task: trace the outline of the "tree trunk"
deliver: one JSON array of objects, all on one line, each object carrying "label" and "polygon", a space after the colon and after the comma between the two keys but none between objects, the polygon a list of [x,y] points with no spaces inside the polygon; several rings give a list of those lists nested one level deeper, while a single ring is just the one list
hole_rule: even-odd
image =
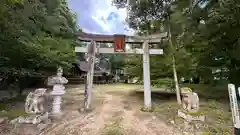
[{"label": "tree trunk", "polygon": [[177,100],[178,104],[181,104],[180,90],[179,87],[177,74],[176,70],[175,59],[173,55],[172,61],[173,65],[173,69],[174,79],[176,92]]},{"label": "tree trunk", "polygon": [[[168,26],[168,33],[169,43],[173,54],[172,59],[173,72],[175,85],[177,100],[178,104],[181,104],[181,100],[179,87],[177,75],[176,68],[175,55],[174,57],[175,50],[172,42],[171,31],[171,27],[169,23]],[[170,18],[169,19],[170,21]]]},{"label": "tree trunk", "polygon": [[18,88],[18,94],[21,95],[22,95],[25,85],[25,77],[19,77],[17,80],[19,90]]}]

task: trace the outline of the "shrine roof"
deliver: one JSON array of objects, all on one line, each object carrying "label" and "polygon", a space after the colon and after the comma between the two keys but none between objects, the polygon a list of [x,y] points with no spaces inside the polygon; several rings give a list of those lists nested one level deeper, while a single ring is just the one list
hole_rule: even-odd
[{"label": "shrine roof", "polygon": [[[87,70],[87,68],[89,68],[86,62],[84,61],[75,61],[74,64],[76,64],[79,69],[84,72],[88,71]],[[94,73],[97,74],[108,73],[108,70],[102,67],[96,66],[95,64],[94,69]]]}]

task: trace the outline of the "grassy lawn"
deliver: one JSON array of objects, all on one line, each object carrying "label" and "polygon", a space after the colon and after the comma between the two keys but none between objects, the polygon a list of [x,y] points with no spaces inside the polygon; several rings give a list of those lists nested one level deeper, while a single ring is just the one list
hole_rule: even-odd
[{"label": "grassy lawn", "polygon": [[[212,135],[216,134],[223,135],[228,135],[232,134],[232,125],[231,112],[229,111],[228,104],[221,103],[213,100],[209,100],[209,101],[205,100],[201,100],[200,103],[200,112],[207,117],[205,122],[193,122],[189,124],[193,125],[195,131],[204,132],[205,132],[205,135]],[[161,119],[162,119],[170,124],[172,124],[171,122],[175,122],[174,123],[173,125],[177,127],[178,128],[183,129],[184,127],[184,122],[182,118],[177,117],[177,113],[176,113],[179,108],[181,108],[176,102],[175,100],[165,101],[167,100],[155,100],[154,102],[155,110],[154,108],[154,113]]]},{"label": "grassy lawn", "polygon": [[199,95],[201,97],[205,99],[209,99],[218,100],[218,101],[220,100],[225,102],[229,102],[229,98],[227,85],[225,86],[214,87],[210,85],[196,84],[184,84],[183,86],[192,88],[195,93],[196,91]]},{"label": "grassy lawn", "polygon": [[[200,112],[204,114],[206,117],[206,121],[204,122],[193,122],[189,124],[193,125],[195,131],[199,131],[204,132],[204,135],[231,135],[233,131],[232,119],[229,101],[228,98],[228,94],[227,85],[226,88],[222,87],[214,87],[206,85],[192,84],[186,84],[185,87],[189,87],[193,89],[194,92],[197,92],[200,98]],[[170,124],[172,124],[177,127],[181,129],[183,129],[184,125],[184,123],[183,119],[179,118],[176,113],[179,108],[181,108],[182,107],[177,104],[175,97],[171,98],[164,98],[160,96],[159,98],[153,98],[154,108],[155,106],[154,112],[157,116]],[[152,92],[153,97],[156,97],[157,92]]]},{"label": "grassy lawn", "polygon": [[[206,122],[194,122],[190,123],[194,128],[195,131],[200,131],[204,132],[204,135],[228,135],[232,134],[232,130],[233,128],[232,124],[232,120],[229,101],[228,96],[228,92],[227,87],[213,87],[208,85],[190,84],[186,84],[183,86],[192,88],[194,92],[198,93],[200,100],[200,110],[206,117]],[[152,88],[152,99],[154,108],[153,113],[160,119],[161,119],[168,124],[170,124],[179,129],[184,129],[184,122],[182,118],[177,117],[177,110],[182,107],[177,104],[175,92],[170,92],[160,88]],[[0,101],[0,117],[7,117],[10,119],[20,116],[26,115],[24,111],[24,107],[25,96],[20,96],[15,98],[7,100]],[[120,92],[129,91],[135,96],[139,98],[139,104],[142,104],[143,100],[143,85],[121,84],[113,84],[111,85],[107,85],[108,93],[119,91],[119,94],[123,94]],[[119,120],[117,120],[111,124],[106,125],[105,131],[102,135],[110,135],[116,133],[120,135],[122,134],[121,129],[121,125],[119,125]],[[106,89],[106,85],[94,85],[94,92],[100,92]],[[75,88],[70,91],[68,89],[68,93],[75,93]],[[78,90],[81,86],[77,86]],[[21,103],[21,106],[16,104]],[[73,98],[72,96],[68,98]]]},{"label": "grassy lawn", "polygon": [[124,135],[123,128],[122,130],[121,124],[121,120],[122,119],[118,118],[116,119],[112,122],[108,124],[106,124],[103,132],[102,135]]},{"label": "grassy lawn", "polygon": [[[195,131],[203,132],[206,135],[231,135],[233,131],[232,119],[230,107],[227,87],[214,87],[209,85],[197,84],[184,84],[183,87],[190,87],[194,92],[198,93],[200,100],[200,112],[206,116],[206,122],[193,122],[189,124],[193,126]],[[183,119],[177,116],[177,110],[182,107],[177,104],[175,92],[171,91],[166,91],[165,89],[157,88],[152,87],[152,97],[154,108],[153,114],[154,113],[161,119],[165,121],[169,124],[173,124],[177,128],[184,129],[184,123]],[[140,86],[136,91],[136,93],[143,102],[143,86]]]},{"label": "grassy lawn", "polygon": [[[195,131],[203,132],[203,135],[231,135],[233,131],[231,111],[228,96],[228,92],[227,87],[214,87],[209,85],[197,84],[184,84],[183,87],[190,87],[193,91],[198,93],[200,100],[200,112],[206,116],[206,122],[191,122],[190,125],[193,125]],[[176,99],[175,92],[171,91],[167,91],[162,88],[156,88],[152,87],[152,97],[154,108],[153,112],[156,116],[170,124],[174,121],[173,125],[177,128],[184,129],[184,123],[183,119],[177,116],[177,110],[182,107],[177,104]],[[119,88],[128,87],[132,87],[136,90],[134,94],[140,98],[140,101],[143,101],[143,85],[119,84],[118,83]],[[119,129],[114,124],[109,127],[114,127],[112,130],[108,129],[110,135],[113,130]]]},{"label": "grassy lawn", "polygon": [[21,95],[14,98],[10,99],[4,99],[0,101],[0,117],[9,117],[7,118],[11,119],[15,118],[19,116],[23,116],[28,115],[25,112],[24,107],[25,95]]}]

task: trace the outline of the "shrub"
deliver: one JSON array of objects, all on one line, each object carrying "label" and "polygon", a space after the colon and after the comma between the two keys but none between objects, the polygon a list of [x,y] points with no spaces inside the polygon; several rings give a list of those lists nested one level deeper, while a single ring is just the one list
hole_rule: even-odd
[{"label": "shrub", "polygon": [[152,79],[151,84],[156,87],[168,88],[172,88],[174,85],[173,80],[170,78],[160,78],[162,79],[153,80]]},{"label": "shrub", "polygon": [[143,85],[143,80],[138,80],[136,84]]}]

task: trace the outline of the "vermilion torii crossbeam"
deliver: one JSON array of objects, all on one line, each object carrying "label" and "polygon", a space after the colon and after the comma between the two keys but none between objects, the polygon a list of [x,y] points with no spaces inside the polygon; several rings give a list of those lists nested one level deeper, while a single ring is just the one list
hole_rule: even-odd
[{"label": "vermilion torii crossbeam", "polygon": [[[145,108],[151,108],[151,96],[150,77],[149,57],[149,54],[156,55],[162,55],[164,50],[160,49],[149,49],[149,44],[157,44],[161,42],[163,38],[167,38],[167,33],[159,33],[161,34],[156,34],[148,36],[124,36],[125,42],[126,43],[132,44],[141,43],[142,45],[142,49],[131,49],[123,48],[123,51],[118,52],[117,53],[113,46],[113,48],[96,48],[96,53],[107,53],[116,54],[114,53],[123,54],[142,54],[143,56],[143,62],[144,82],[144,102]],[[115,35],[110,35],[92,34],[84,33],[82,32],[77,34],[77,36],[80,41],[84,41],[91,42],[91,44],[89,45],[95,46],[97,41],[98,42],[114,42],[117,36]],[[76,46],[75,48],[75,52],[80,52],[84,53],[88,52],[86,47],[82,47]],[[91,86],[88,87],[89,93],[93,92],[92,91],[92,83],[87,84]],[[91,77],[90,76],[94,74],[90,73],[89,72],[89,78],[93,78]],[[91,70],[87,71],[90,72],[94,72]],[[92,81],[92,79],[89,79],[90,80]]]}]

